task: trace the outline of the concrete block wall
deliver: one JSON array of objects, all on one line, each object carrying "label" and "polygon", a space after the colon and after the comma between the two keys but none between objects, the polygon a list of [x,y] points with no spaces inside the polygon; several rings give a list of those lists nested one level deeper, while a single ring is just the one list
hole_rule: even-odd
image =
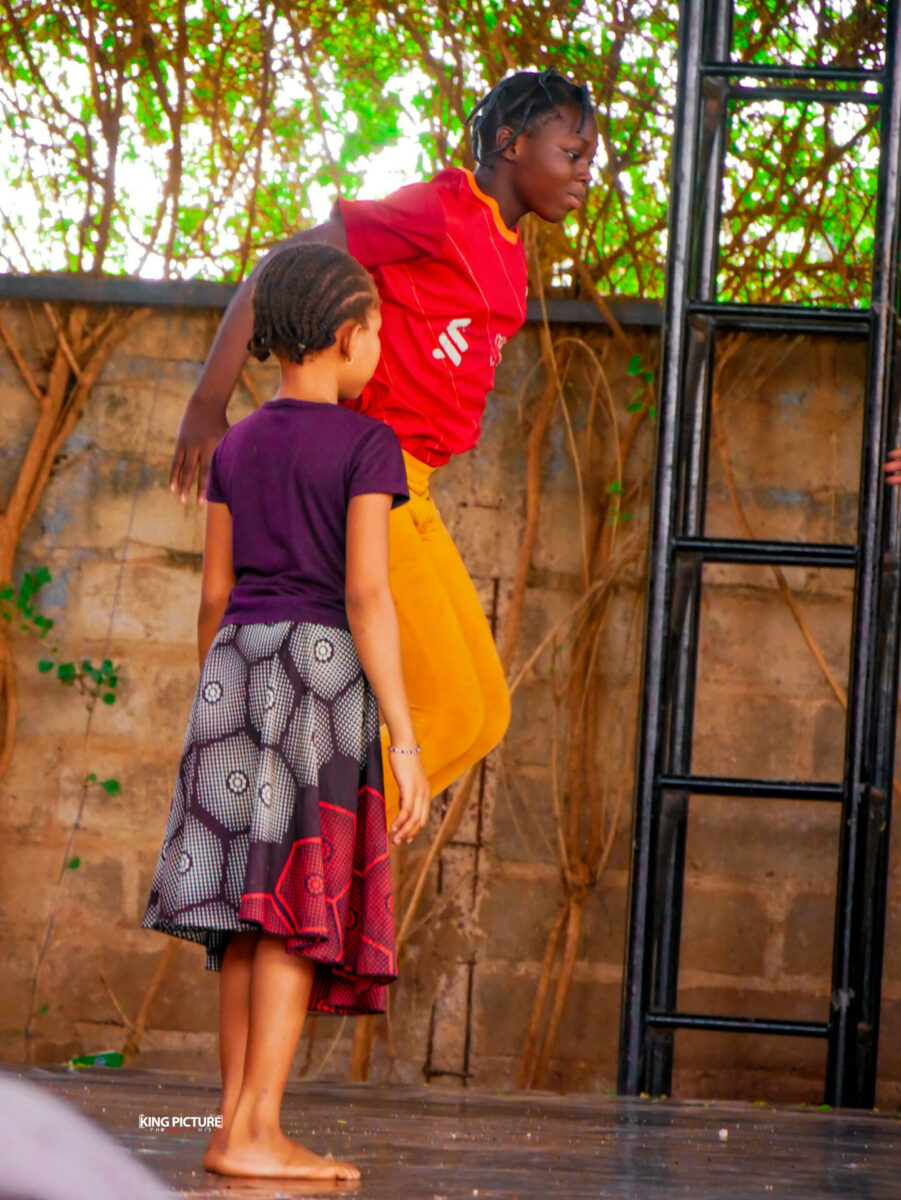
[{"label": "concrete block wall", "polygon": [[[0,790],[0,946],[7,972],[0,996],[0,1058],[48,1061],[121,1046],[138,1011],[167,939],[140,929],[196,677],[194,637],[203,515],[177,507],[165,488],[174,430],[215,328],[216,314],[159,310],[131,335],[106,365],[20,548],[18,570],[46,563],[54,576],[44,602],[62,653],[121,663],[120,700],[89,714],[80,698],[35,670],[39,644],[23,635],[13,640],[22,696],[16,755]],[[505,1088],[515,1085],[545,946],[562,898],[549,752],[554,690],[566,661],[563,637],[554,678],[546,655],[520,683],[505,744],[486,762],[464,821],[428,882],[387,1018],[376,1025],[372,1079]],[[691,803],[680,1003],[694,1010],[821,1019],[828,1009],[838,818],[830,806],[703,799]],[[713,446],[708,497],[708,529],[723,536],[743,536],[730,485],[759,536],[851,541],[855,518],[863,358],[852,347],[822,342],[767,349],[748,343],[724,369],[718,410],[732,473]],[[754,568],[710,567],[702,614],[695,766],[699,771],[838,779],[843,753],[843,713],[768,572]],[[602,734],[598,767],[611,802],[623,796],[611,857],[587,899],[583,940],[545,1085],[566,1090],[612,1091],[615,1082],[627,894],[631,781],[642,632],[643,552],[618,582],[597,650]],[[506,627],[525,506],[525,429],[541,374],[522,387],[540,352],[529,328],[507,346],[478,449],[438,472],[433,491],[501,638]],[[681,1033],[677,1037],[675,1094],[820,1102],[825,1051],[818,1043]],[[531,570],[513,674],[580,596],[579,503],[564,423],[558,411],[548,439],[539,535]],[[149,1013],[138,1065],[209,1071],[216,1070],[217,976],[204,970],[200,947],[181,944]],[[788,571],[808,625],[841,686],[847,682],[852,583],[839,572]],[[878,1101],[896,1108],[901,1097],[900,867],[894,854]],[[4,503],[34,415],[33,403],[7,356],[0,359],[0,504]],[[346,1078],[354,1023],[319,1017],[309,1023],[294,1066],[298,1075]],[[583,335],[600,354],[623,431],[634,386],[625,369],[632,351],[654,351],[650,334],[623,349],[594,332]],[[612,438],[599,424],[586,489],[591,507],[616,475]],[[13,304],[4,312],[37,369],[48,340],[40,318]],[[586,454],[587,392],[575,374],[567,396],[576,444]],[[639,435],[627,479],[642,477],[651,463],[652,430]],[[117,797],[84,783],[89,773],[121,780]],[[647,528],[647,486],[632,505],[635,530]],[[272,370],[254,366],[251,373],[263,396],[275,386]],[[410,878],[419,846],[397,863],[399,879]],[[230,410],[234,420],[253,406],[243,392]],[[433,832],[447,797],[434,805]],[[766,353],[776,369],[760,371]]]}]

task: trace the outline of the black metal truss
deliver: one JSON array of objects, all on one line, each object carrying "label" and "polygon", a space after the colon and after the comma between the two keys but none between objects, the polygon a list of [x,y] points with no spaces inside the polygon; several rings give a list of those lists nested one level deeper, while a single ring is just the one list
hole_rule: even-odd
[{"label": "black metal truss", "polygon": [[[743,64],[731,60],[732,0],[682,0],[680,21],[679,76],[658,418],[658,452],[651,538],[620,1061],[619,1089],[622,1094],[671,1094],[675,1032],[680,1029],[730,1031],[828,1039],[825,1100],[832,1105],[872,1107],[875,1093],[897,699],[901,541],[901,490],[885,487],[880,467],[890,446],[899,445],[897,278],[898,274],[901,131],[899,0],[889,0],[883,70]],[[821,1022],[739,1017],[678,1012],[678,978],[687,825],[691,795],[812,800],[842,805],[831,1000]],[[855,587],[844,769],[841,783],[694,776],[691,763],[702,569],[705,562],[805,565],[854,571]],[[868,341],[857,537],[855,545],[820,545],[708,538],[704,529],[711,375],[717,333],[726,329],[849,336]],[[879,106],[880,151],[871,301],[866,309],[718,302],[717,295],[718,245],[729,103],[735,99]]]}]

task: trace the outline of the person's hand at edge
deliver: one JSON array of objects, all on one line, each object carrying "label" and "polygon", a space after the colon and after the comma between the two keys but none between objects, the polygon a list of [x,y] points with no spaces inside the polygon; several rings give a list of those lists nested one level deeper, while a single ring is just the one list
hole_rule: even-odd
[{"label": "person's hand at edge", "polygon": [[901,484],[901,448],[897,448],[889,452],[888,459],[883,466],[886,483],[894,485]]},{"label": "person's hand at edge", "polygon": [[223,411],[192,401],[188,406],[179,425],[170,474],[169,487],[183,505],[187,504],[195,474],[197,482],[196,499],[199,505],[203,505],[211,461],[213,452],[229,427]]}]

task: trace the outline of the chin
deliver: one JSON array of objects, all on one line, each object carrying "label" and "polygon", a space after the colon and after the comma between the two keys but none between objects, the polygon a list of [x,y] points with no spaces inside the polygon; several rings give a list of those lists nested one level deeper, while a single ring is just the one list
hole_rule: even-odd
[{"label": "chin", "polygon": [[563,222],[568,215],[578,210],[573,208],[567,204],[562,204],[551,208],[549,207],[543,211],[535,210],[540,218],[550,223],[558,224]]}]

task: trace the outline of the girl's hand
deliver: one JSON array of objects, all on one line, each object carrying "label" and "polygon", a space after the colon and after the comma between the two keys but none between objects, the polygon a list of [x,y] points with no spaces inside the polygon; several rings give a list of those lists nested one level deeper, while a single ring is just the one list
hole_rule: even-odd
[{"label": "girl's hand", "polygon": [[396,846],[411,841],[424,827],[428,820],[431,802],[431,789],[419,754],[396,754],[388,752],[389,764],[399,787],[399,813],[391,828],[392,840]]},{"label": "girl's hand", "polygon": [[885,474],[885,482],[889,484],[901,484],[901,448],[897,448],[889,452],[888,459],[884,465],[883,470]]},{"label": "girl's hand", "polygon": [[212,454],[221,439],[229,427],[224,415],[224,406],[216,410],[193,399],[189,404],[180,423],[171,468],[169,486],[183,505],[187,503],[194,475],[197,470],[197,502],[203,504]]}]

